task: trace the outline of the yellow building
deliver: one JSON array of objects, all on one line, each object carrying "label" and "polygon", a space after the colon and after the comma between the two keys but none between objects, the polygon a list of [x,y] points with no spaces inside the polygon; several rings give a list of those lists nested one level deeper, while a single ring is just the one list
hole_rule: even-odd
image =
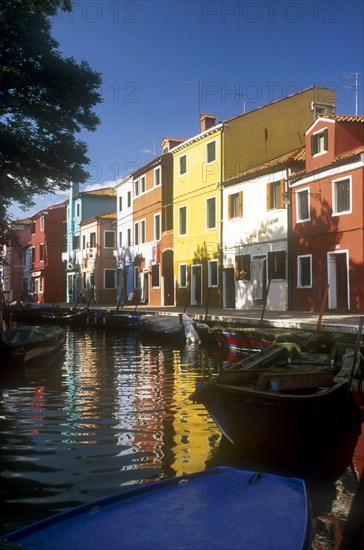
[{"label": "yellow building", "polygon": [[176,281],[176,305],[200,305],[208,303],[212,306],[220,305],[219,276],[220,226],[220,194],[219,183],[221,179],[221,140],[222,124],[215,125],[215,117],[211,115],[201,115],[201,133],[194,137],[185,141],[173,149],[173,208],[174,230],[174,269]]},{"label": "yellow building", "polygon": [[174,270],[176,283],[176,305],[208,306],[215,307],[221,305],[221,280],[223,240],[222,230],[222,191],[225,181],[263,163],[304,145],[306,131],[318,114],[331,113],[335,108],[335,91],[324,88],[312,87],[218,124],[214,115],[201,115],[199,134],[183,142],[172,149],[173,161]]},{"label": "yellow building", "polygon": [[224,121],[223,165],[224,181],[245,172],[250,169],[305,145],[305,133],[319,114],[330,113],[335,111],[336,94],[332,89],[321,88],[313,86],[297,93],[263,106],[239,116]]}]

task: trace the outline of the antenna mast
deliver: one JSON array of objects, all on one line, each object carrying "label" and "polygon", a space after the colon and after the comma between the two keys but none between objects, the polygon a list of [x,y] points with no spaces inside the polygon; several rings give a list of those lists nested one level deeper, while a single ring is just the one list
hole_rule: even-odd
[{"label": "antenna mast", "polygon": [[359,86],[358,83],[358,79],[359,73],[357,72],[344,72],[338,71],[338,74],[344,75],[346,77],[351,78],[355,78],[355,83],[342,83],[338,82],[338,84],[347,87],[355,88],[355,114],[357,117],[358,113],[358,90]]}]

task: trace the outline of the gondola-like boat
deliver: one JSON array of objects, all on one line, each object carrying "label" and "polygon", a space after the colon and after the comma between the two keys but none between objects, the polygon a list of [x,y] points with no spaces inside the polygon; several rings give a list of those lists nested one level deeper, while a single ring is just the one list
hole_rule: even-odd
[{"label": "gondola-like boat", "polygon": [[89,315],[89,310],[86,306],[82,308],[62,309],[63,308],[47,313],[45,312],[41,314],[43,322],[55,324],[60,325],[75,325],[82,326],[87,324],[87,319]]},{"label": "gondola-like boat", "polygon": [[98,550],[103,547],[112,550],[123,548],[130,550],[151,549],[169,550],[173,548],[181,550],[240,548],[267,550],[308,550],[311,546],[312,526],[312,514],[305,484],[301,479],[224,467],[219,467],[178,477],[141,485],[111,496],[75,508],[3,536],[4,543],[20,545],[33,550],[63,550],[67,548],[74,550]]},{"label": "gondola-like boat", "polygon": [[65,340],[65,332],[61,327],[55,326],[22,326],[17,328],[0,331],[0,351],[4,367],[13,366],[21,366],[25,367],[40,366],[52,359],[56,353],[60,351]]},{"label": "gondola-like boat", "polygon": [[284,346],[273,345],[263,351],[244,359],[233,367],[223,370],[216,378],[197,382],[195,392],[189,397],[195,402],[203,404],[224,436],[228,439],[241,454],[249,454],[258,458],[269,456],[273,462],[289,463],[293,460],[300,459],[329,443],[348,426],[361,423],[360,408],[354,398],[349,382],[338,374],[343,361],[336,361],[332,354],[294,354]]},{"label": "gondola-like boat", "polygon": [[29,324],[37,324],[43,322],[42,315],[44,313],[51,313],[58,309],[50,304],[24,303],[14,303],[7,306],[9,314],[11,320],[17,322],[23,322]]},{"label": "gondola-like boat", "polygon": [[115,311],[113,312],[105,313],[102,317],[102,323],[104,327],[116,329],[122,331],[138,331],[142,329],[141,319],[144,314],[142,313],[122,311]]}]

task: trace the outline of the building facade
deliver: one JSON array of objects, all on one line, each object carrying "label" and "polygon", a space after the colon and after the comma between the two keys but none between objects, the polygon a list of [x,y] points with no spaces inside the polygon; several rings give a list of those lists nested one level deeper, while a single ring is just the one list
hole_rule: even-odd
[{"label": "building facade", "polygon": [[66,265],[66,302],[70,303],[79,299],[82,287],[81,272],[82,259],[81,238],[81,222],[103,213],[116,212],[116,193],[115,188],[111,187],[88,191],[80,192],[78,184],[71,184],[70,189],[70,195],[69,199],[66,203],[67,213],[66,251],[62,254],[62,258]]},{"label": "building facade", "polygon": [[[304,146],[306,130],[320,111],[331,113],[335,111],[335,92],[328,89],[312,87],[249,112],[217,124],[214,115],[201,115],[199,134],[172,148],[174,161],[173,178],[174,186],[173,205],[174,221],[174,246],[175,250],[174,267],[177,288],[176,293],[177,305],[201,305],[215,307],[228,303],[232,305],[231,284],[228,271],[224,272],[223,253],[225,245],[222,230],[231,220],[222,217],[228,213],[223,204],[223,194],[226,182],[259,167],[265,163]],[[264,267],[256,260],[260,281],[259,295],[263,296],[266,291],[266,284],[263,280]],[[236,243],[241,238],[237,234]],[[250,244],[255,245],[255,237]]]},{"label": "building facade", "polygon": [[61,204],[54,205],[42,210],[32,217],[30,244],[31,254],[31,269],[30,273],[31,281],[31,289],[35,302],[60,302],[64,300],[65,288],[65,272],[64,265],[62,261],[62,252],[65,248],[65,232],[66,210],[65,202]]},{"label": "building facade", "polygon": [[19,243],[19,247],[4,246],[2,254],[4,261],[2,276],[3,280],[3,288],[6,302],[11,302],[15,300],[29,299],[31,290],[31,280],[30,276],[31,262],[31,257],[29,244],[31,235],[31,229],[32,221],[29,217],[22,220],[18,220],[13,223],[13,229],[17,232]]},{"label": "building facade", "polygon": [[141,303],[158,306],[174,305],[175,301],[174,290],[173,258],[173,222],[171,204],[173,197],[173,172],[172,155],[167,151],[149,162],[131,174],[133,205],[132,233],[133,281],[134,292]]},{"label": "building facade", "polygon": [[364,116],[331,115],[318,117],[306,132],[306,170],[290,179],[290,200],[292,207],[292,229],[290,239],[292,274],[290,282],[292,287],[292,309],[316,311],[322,309],[347,311],[364,313],[364,230]]},{"label": "building facade", "polygon": [[82,259],[81,262],[81,286],[80,293],[82,300],[88,303],[115,303],[116,299],[116,273],[114,257],[113,253],[116,245],[116,212],[105,214],[101,214],[85,221],[81,222],[80,242]]},{"label": "building facade", "polygon": [[221,150],[222,139],[221,135],[223,124],[216,125],[216,118],[212,115],[201,115],[200,133],[173,148],[173,211],[174,227],[173,232],[174,254],[174,271],[176,282],[176,303],[180,306],[188,304],[197,306],[209,303],[212,307],[220,304],[219,258],[220,250],[221,195],[219,185],[222,177],[221,170],[222,163]]},{"label": "building facade", "polygon": [[222,229],[223,251],[222,292],[223,307],[232,307],[238,309],[250,309],[264,304],[268,310],[288,310],[289,289],[288,238],[290,219],[289,203],[287,199],[287,182],[289,175],[304,168],[304,148],[301,148],[251,169],[237,177],[225,182],[223,193],[223,220]]},{"label": "building facade", "polygon": [[114,255],[116,264],[117,282],[117,302],[121,304],[134,296],[134,276],[133,272],[134,254],[134,247],[132,242],[133,222],[133,179],[130,176],[117,183],[115,187],[117,195],[117,217],[116,226],[117,244],[114,251]]}]

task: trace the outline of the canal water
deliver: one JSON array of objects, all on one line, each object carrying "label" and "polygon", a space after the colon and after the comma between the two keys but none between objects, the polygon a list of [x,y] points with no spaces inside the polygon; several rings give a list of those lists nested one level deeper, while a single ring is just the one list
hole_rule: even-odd
[{"label": "canal water", "polygon": [[[1,439],[1,534],[90,500],[110,495],[133,485],[192,472],[219,465],[267,471],[268,467],[244,462],[223,439],[203,406],[189,400],[197,378],[216,373],[232,358],[219,350],[200,346],[178,346],[143,340],[140,335],[91,329],[83,330],[67,329],[67,338],[61,356],[48,368],[17,371],[1,379],[0,435]],[[271,470],[282,475],[295,475],[306,479],[315,518],[313,548],[320,550],[338,548],[364,459],[363,443],[357,434],[348,434],[335,450],[331,450],[325,462],[307,469]]]}]

